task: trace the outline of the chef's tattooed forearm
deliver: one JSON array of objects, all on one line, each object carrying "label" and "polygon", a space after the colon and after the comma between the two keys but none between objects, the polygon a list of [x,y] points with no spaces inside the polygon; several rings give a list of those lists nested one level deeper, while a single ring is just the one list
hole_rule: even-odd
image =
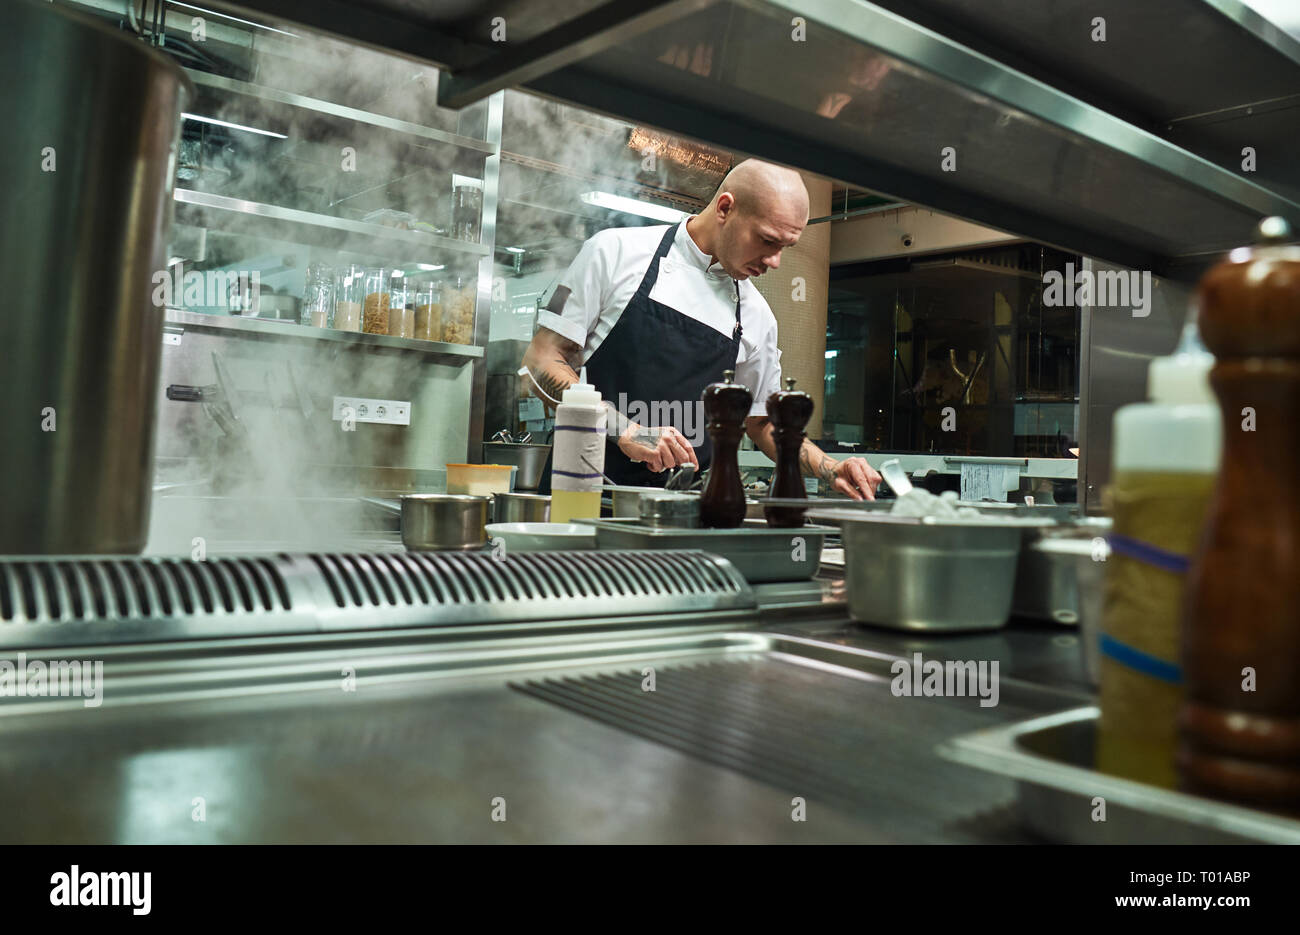
[{"label": "chef's tattooed forearm", "polygon": [[800,451],[800,462],[803,472],[810,476],[816,477],[828,484],[833,484],[835,480],[835,468],[839,463],[827,456],[808,440],[804,439]]}]

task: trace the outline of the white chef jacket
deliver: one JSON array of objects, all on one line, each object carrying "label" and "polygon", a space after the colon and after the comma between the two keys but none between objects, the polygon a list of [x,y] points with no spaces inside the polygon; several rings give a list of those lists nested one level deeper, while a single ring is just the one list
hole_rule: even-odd
[{"label": "white chef jacket", "polygon": [[[668,226],[606,229],[588,239],[557,285],[571,290],[561,313],[539,310],[538,324],[583,347],[583,364],[591,357],[613,328],[639,286]],[[736,282],[695,244],[682,221],[667,255],[660,261],[659,274],[649,298],[710,326],[729,339],[734,334]],[[740,283],[742,333],[734,380],[748,387],[754,396],[750,416],[766,416],[766,398],[780,389],[781,372],[776,319],[765,299],[748,279]]]}]

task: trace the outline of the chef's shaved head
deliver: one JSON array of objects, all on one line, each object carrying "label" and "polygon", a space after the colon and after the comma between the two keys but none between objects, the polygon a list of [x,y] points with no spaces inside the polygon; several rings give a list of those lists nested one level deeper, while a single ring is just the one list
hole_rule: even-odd
[{"label": "chef's shaved head", "polygon": [[736,209],[743,213],[771,213],[801,215],[806,224],[809,202],[806,188],[799,172],[755,159],[747,159],[734,166],[724,178],[713,200],[714,206],[723,194],[730,194],[735,200]]},{"label": "chef's shaved head", "polygon": [[797,243],[808,221],[809,197],[801,176],[796,171],[755,159],[748,159],[738,164],[728,172],[709,204],[695,220],[699,222],[696,231],[717,261],[735,280],[747,279],[779,266],[781,250]]}]

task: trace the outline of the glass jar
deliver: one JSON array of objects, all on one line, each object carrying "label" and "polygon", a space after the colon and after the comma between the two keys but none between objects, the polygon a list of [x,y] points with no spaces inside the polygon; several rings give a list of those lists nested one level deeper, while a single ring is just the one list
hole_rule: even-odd
[{"label": "glass jar", "polygon": [[362,332],[373,334],[387,334],[389,322],[389,270],[382,268],[368,268],[364,275],[364,295],[362,313]]},{"label": "glass jar", "polygon": [[483,196],[483,183],[481,179],[453,174],[452,181],[452,198],[451,237],[455,239],[477,243],[480,239],[480,227]]},{"label": "glass jar", "polygon": [[403,272],[395,269],[391,275],[389,293],[389,317],[387,333],[391,336],[406,338],[413,338],[415,334],[414,318],[415,313],[412,301],[412,291]]},{"label": "glass jar", "polygon": [[357,332],[361,331],[361,315],[364,296],[364,271],[361,267],[354,265],[341,272],[336,281],[335,292],[335,309],[333,319],[333,328],[340,331]]},{"label": "glass jar", "polygon": [[300,319],[301,324],[319,328],[329,328],[334,313],[335,279],[335,269],[320,263],[308,265]]},{"label": "glass jar", "polygon": [[445,342],[467,345],[473,344],[474,334],[475,303],[477,292],[477,279],[468,277],[456,277],[446,283],[443,290],[443,311],[441,339]]},{"label": "glass jar", "polygon": [[427,280],[417,286],[414,296],[414,337],[419,340],[442,341],[442,286],[437,280]]}]

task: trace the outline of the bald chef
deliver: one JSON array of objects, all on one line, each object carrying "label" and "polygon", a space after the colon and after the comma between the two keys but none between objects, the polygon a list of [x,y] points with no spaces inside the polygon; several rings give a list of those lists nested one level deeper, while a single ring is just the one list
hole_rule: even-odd
[{"label": "bald chef", "polygon": [[[703,389],[729,369],[754,395],[745,428],[757,447],[775,461],[776,451],[765,400],[782,385],[776,318],[750,279],[779,267],[781,250],[796,244],[808,221],[809,197],[798,172],[750,159],[730,170],[706,209],[676,225],[603,230],[587,240],[558,285],[523,360],[544,393],[556,399],[578,379],[581,366],[606,402],[613,430],[606,449],[605,474],[621,485],[663,486],[667,470],[687,463],[706,469],[711,451],[699,405]],[[802,470],[854,499],[872,499],[881,477],[861,456],[837,461],[805,439],[800,456]]]}]

